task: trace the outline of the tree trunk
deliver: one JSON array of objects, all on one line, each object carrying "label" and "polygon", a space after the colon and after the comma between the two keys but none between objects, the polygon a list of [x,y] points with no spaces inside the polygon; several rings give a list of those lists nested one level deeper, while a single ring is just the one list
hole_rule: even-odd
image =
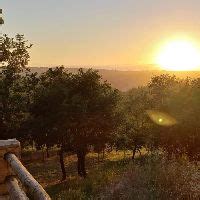
[{"label": "tree trunk", "polygon": [[139,148],[138,150],[141,158],[142,154],[141,152]]},{"label": "tree trunk", "polygon": [[36,150],[34,149],[35,145],[34,146],[34,141],[32,141],[32,151]]},{"label": "tree trunk", "polygon": [[126,150],[124,149],[123,151],[124,155],[124,160],[126,157]]},{"label": "tree trunk", "polygon": [[62,180],[65,180],[66,178],[66,172],[64,162],[64,153],[62,145],[59,153],[60,160],[60,164],[62,172]]},{"label": "tree trunk", "polygon": [[49,148],[50,147],[46,146],[46,154],[48,159],[50,156],[49,152]]},{"label": "tree trunk", "polygon": [[104,160],[105,156],[105,148],[103,148],[102,153],[102,160]]},{"label": "tree trunk", "polygon": [[82,155],[82,159],[80,160],[82,160],[81,164],[82,168],[82,172],[84,179],[86,177],[87,173],[86,174],[85,163],[85,159],[86,155],[84,152]]},{"label": "tree trunk", "polygon": [[100,160],[100,154],[98,150],[98,164]]},{"label": "tree trunk", "polygon": [[42,158],[44,163],[45,161],[45,152],[43,148],[42,149],[42,153],[43,157]]},{"label": "tree trunk", "polygon": [[84,150],[81,150],[77,151],[77,156],[78,160],[77,165],[78,171],[78,175],[85,178],[87,174],[86,172],[85,165],[85,160],[86,152]]},{"label": "tree trunk", "polygon": [[80,159],[81,161],[81,157],[79,153],[77,153],[77,159],[78,157],[77,165],[78,175],[81,176],[82,176],[81,163]]},{"label": "tree trunk", "polygon": [[136,146],[135,146],[132,152],[132,160],[134,160],[136,152]]}]

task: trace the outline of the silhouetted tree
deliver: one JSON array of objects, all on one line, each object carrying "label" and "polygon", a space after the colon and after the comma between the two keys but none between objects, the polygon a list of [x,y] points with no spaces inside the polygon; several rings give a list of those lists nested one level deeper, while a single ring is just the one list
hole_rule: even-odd
[{"label": "silhouetted tree", "polygon": [[133,89],[126,93],[124,96],[123,100],[120,105],[123,118],[120,125],[118,129],[117,139],[116,143],[118,147],[118,148],[122,148],[132,150],[132,159],[134,159],[136,151],[140,151],[141,148],[145,146],[149,135],[149,132],[150,122],[146,112],[147,110],[152,108],[151,98],[149,92],[147,88],[139,88],[137,89]]},{"label": "silhouetted tree", "polygon": [[69,96],[71,84],[71,74],[65,72],[63,67],[56,67],[58,68],[48,70],[39,77],[38,80],[37,86],[36,86],[32,95],[32,100],[29,107],[30,116],[24,125],[26,134],[27,132],[34,141],[38,147],[46,147],[47,150],[54,145],[58,145],[60,148],[60,153],[59,151],[61,168],[63,173],[63,179],[67,178],[64,166],[64,160],[63,156],[65,144],[65,141],[70,138],[66,138],[67,127],[69,126],[70,116],[70,98]]},{"label": "silhouetted tree", "polygon": [[63,173],[63,179],[67,178],[64,166],[64,160],[63,155],[64,151],[73,151],[77,154],[78,160],[78,175],[86,177],[85,162],[85,158],[89,145],[105,145],[113,131],[114,125],[113,111],[116,103],[118,94],[116,90],[113,90],[109,84],[101,81],[101,77],[97,72],[90,69],[84,72],[81,68],[77,74],[71,74],[64,71],[64,68],[50,69],[41,75],[37,86],[33,95],[33,100],[30,106],[30,116],[26,123],[29,128],[31,137],[40,146],[51,146],[56,145],[60,146],[60,153],[59,151],[61,168]]},{"label": "silhouetted tree", "polygon": [[78,171],[79,175],[84,177],[86,176],[85,163],[85,158],[89,145],[98,146],[104,146],[111,136],[116,125],[114,118],[114,109],[116,105],[118,97],[118,91],[114,89],[106,82],[102,82],[101,77],[98,72],[90,69],[84,72],[81,68],[73,77],[74,87],[72,93],[73,93],[72,102],[73,115],[72,117],[73,121],[73,125],[71,129],[72,133],[72,141],[73,147],[77,154],[78,160]]},{"label": "silhouetted tree", "polygon": [[6,35],[3,35],[2,40],[2,48],[1,46],[2,54],[1,58],[0,81],[0,121],[1,133],[2,133],[0,137],[6,139],[4,138],[16,137],[16,131],[19,127],[21,122],[22,122],[26,115],[26,109],[27,111],[26,102],[27,102],[26,89],[23,84],[24,80],[22,73],[25,72],[29,72],[27,67],[29,59],[29,53],[28,51],[32,46],[25,40],[23,35],[18,35],[14,38],[10,38]]},{"label": "silhouetted tree", "polygon": [[[167,152],[169,156],[178,156],[187,155],[191,159],[199,159],[200,150],[197,144],[200,138],[199,131],[199,102],[200,98],[199,79],[192,80],[188,78],[184,79],[178,79],[174,76],[164,75],[160,75],[162,76],[153,77],[149,85],[153,98],[154,103],[156,102],[155,108],[174,117],[178,122],[172,126],[165,127],[159,126],[155,126],[155,133],[159,133],[159,145],[163,150]],[[158,85],[161,87],[158,89]]]}]

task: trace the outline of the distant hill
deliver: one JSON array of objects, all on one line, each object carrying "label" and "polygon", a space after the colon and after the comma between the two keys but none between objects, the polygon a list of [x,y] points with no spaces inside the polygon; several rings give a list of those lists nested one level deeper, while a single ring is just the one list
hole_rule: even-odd
[{"label": "distant hill", "polygon": [[[152,76],[157,75],[166,74],[176,75],[177,77],[184,78],[188,77],[195,78],[199,77],[200,79],[200,71],[191,71],[187,72],[183,71],[181,72],[173,71],[175,72],[163,71],[153,71],[155,70],[149,71],[124,71],[114,70],[98,69],[99,73],[102,75],[103,79],[108,81],[114,87],[122,91],[126,91],[134,87],[143,86],[147,84],[150,80]],[[33,72],[38,72],[39,74],[44,72],[49,68],[43,67],[32,67],[31,70]],[[79,68],[66,68],[69,72],[76,73],[78,69]]]}]

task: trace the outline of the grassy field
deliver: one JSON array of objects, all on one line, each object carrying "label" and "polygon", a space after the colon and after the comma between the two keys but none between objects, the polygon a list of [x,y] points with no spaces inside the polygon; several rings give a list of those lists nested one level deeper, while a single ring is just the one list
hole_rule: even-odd
[{"label": "grassy field", "polygon": [[149,156],[145,156],[138,158],[120,178],[117,182],[108,186],[104,191],[100,199],[104,199],[108,200],[113,199],[113,200],[122,199],[127,200],[131,199],[138,200],[147,200],[151,199],[153,200],[157,199],[162,200],[181,200],[185,199],[192,200],[200,200],[200,177],[199,164],[195,163],[190,163],[184,159],[178,159],[166,160],[163,156],[155,155],[151,155]]},{"label": "grassy field", "polygon": [[123,152],[111,152],[105,156],[104,160],[100,159],[100,162],[98,162],[98,157],[96,153],[90,153],[87,155],[86,164],[88,172],[88,176],[86,179],[80,178],[77,174],[77,167],[76,165],[77,159],[75,155],[67,156],[65,158],[65,163],[66,171],[68,176],[66,181],[60,181],[61,177],[61,172],[58,157],[55,156],[48,159],[44,162],[37,162],[26,164],[26,166],[32,175],[42,184],[53,199],[88,199],[97,198],[102,192],[103,188],[117,180],[128,168],[130,164],[130,155],[128,152],[125,159]]},{"label": "grassy field", "polygon": [[200,179],[199,164],[190,163],[183,159],[179,160],[174,160],[168,161],[161,156],[155,155],[145,155],[141,156],[137,155],[135,160],[133,163],[130,158],[131,156],[128,151],[125,158],[123,152],[112,152],[106,155],[105,159],[98,162],[97,154],[93,153],[88,154],[86,164],[88,171],[88,177],[85,179],[78,177],[76,164],[77,160],[75,155],[67,156],[65,158],[65,165],[68,176],[66,181],[60,182],[61,174],[60,167],[57,156],[55,156],[48,159],[44,162],[31,163],[26,165],[28,169],[38,181],[42,184],[53,199],[108,199],[142,199],[146,200],[151,199],[162,199],[166,200],[171,199],[200,199]]}]

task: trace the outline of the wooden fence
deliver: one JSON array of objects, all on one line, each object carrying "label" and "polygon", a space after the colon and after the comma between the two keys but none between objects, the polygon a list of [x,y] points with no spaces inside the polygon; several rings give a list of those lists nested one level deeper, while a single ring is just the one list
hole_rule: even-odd
[{"label": "wooden fence", "polygon": [[21,152],[20,143],[15,139],[12,139],[8,140],[0,140],[0,199],[22,200],[29,199],[26,194],[26,192],[34,198],[32,199],[41,200],[50,200],[49,196],[43,188],[33,177],[27,170],[20,161],[20,156]]}]

